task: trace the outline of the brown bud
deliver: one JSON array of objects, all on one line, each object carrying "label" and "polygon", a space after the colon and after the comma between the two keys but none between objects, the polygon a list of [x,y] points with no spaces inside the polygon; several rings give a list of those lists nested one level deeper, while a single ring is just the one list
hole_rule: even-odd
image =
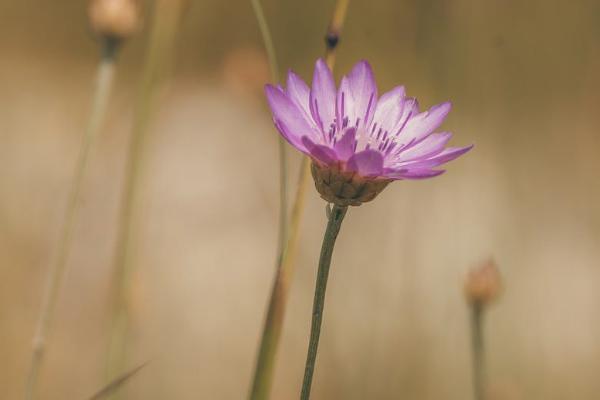
[{"label": "brown bud", "polygon": [[140,21],[139,7],[136,0],[91,0],[88,11],[91,28],[98,35],[109,39],[118,40],[127,39],[137,31]]},{"label": "brown bud", "polygon": [[341,206],[358,206],[365,202],[373,200],[392,180],[387,179],[362,177],[353,172],[345,171],[341,170],[339,166],[323,166],[313,162],[311,166],[311,170],[315,183],[316,188],[323,199],[331,203]]},{"label": "brown bud", "polygon": [[494,261],[490,259],[470,271],[466,279],[464,290],[468,302],[477,305],[487,305],[496,299],[499,295],[502,289],[502,282],[500,274]]}]

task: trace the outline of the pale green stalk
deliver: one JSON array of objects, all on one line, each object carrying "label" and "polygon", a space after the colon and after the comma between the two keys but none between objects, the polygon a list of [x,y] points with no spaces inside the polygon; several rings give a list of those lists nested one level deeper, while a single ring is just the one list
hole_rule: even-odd
[{"label": "pale green stalk", "polygon": [[[288,228],[287,169],[287,148],[284,139],[278,135],[279,161],[279,177],[280,185],[279,189],[280,193],[279,200],[279,221],[278,244],[278,264],[283,252],[288,239]],[[270,31],[260,0],[251,0],[251,1],[266,50],[270,68],[271,75],[273,83],[280,84],[279,69],[274,45]]]},{"label": "pale green stalk", "polygon": [[[308,157],[303,157],[299,176],[297,189],[293,204],[289,228],[289,233],[283,247],[278,256],[276,272],[261,340],[250,394],[249,398],[253,400],[264,400],[269,398],[272,385],[276,357],[284,320],[290,283],[294,272],[294,261],[297,250],[300,226],[304,211],[306,198],[306,193],[311,181],[310,172],[310,163]],[[347,10],[348,0],[339,0],[336,4],[326,38],[326,61],[330,69],[334,68],[336,48]],[[274,51],[259,1],[253,1],[261,29],[266,29],[268,41],[265,37],[265,45],[269,54],[269,47],[272,52],[270,58],[274,59]],[[276,63],[272,62],[272,70],[276,70]],[[275,83],[279,80],[274,78]]]},{"label": "pale green stalk", "polygon": [[470,309],[471,313],[471,330],[473,367],[473,380],[474,400],[485,400],[485,381],[486,377],[485,364],[485,360],[483,327],[484,305],[479,303],[472,304]]},{"label": "pale green stalk", "polygon": [[75,166],[74,180],[69,191],[67,208],[57,247],[56,256],[48,275],[41,309],[33,342],[32,356],[27,374],[24,399],[30,400],[34,398],[39,373],[43,360],[47,337],[54,316],[60,289],[67,267],[68,257],[72,242],[77,213],[79,209],[82,185],[83,180],[88,168],[90,151],[104,118],[114,76],[115,58],[118,45],[115,41],[104,39],[102,43],[102,52],[95,79],[93,99],[89,118],[82,141],[78,159]]},{"label": "pale green stalk", "polygon": [[323,241],[319,262],[314,298],[310,336],[301,395],[301,400],[308,400],[310,396],[312,382],[315,366],[323,315],[326,290],[331,260],[335,243],[345,215],[348,208],[334,205],[330,213],[328,222]]},{"label": "pale green stalk", "polygon": [[142,172],[146,135],[152,114],[156,106],[156,98],[167,71],[172,55],[173,45],[179,26],[185,0],[156,0],[154,6],[154,18],[151,30],[142,77],[142,81],[136,108],[126,169],[121,212],[118,230],[114,277],[114,300],[111,331],[107,365],[107,381],[111,381],[122,374],[125,369],[126,354],[130,315],[130,306],[129,295],[133,270],[132,247],[136,217],[135,213],[138,202],[138,187]]}]

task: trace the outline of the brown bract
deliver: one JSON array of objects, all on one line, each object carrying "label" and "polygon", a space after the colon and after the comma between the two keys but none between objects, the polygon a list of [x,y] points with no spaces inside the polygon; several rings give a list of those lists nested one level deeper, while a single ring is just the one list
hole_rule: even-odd
[{"label": "brown bract", "polygon": [[388,179],[363,177],[353,172],[345,171],[340,168],[340,165],[330,166],[321,165],[313,161],[311,165],[311,170],[315,183],[316,188],[323,199],[331,203],[341,206],[358,206],[373,199],[392,181]]},{"label": "brown bract", "polygon": [[92,30],[97,34],[111,39],[120,40],[127,39],[138,30],[140,23],[139,7],[136,0],[91,0],[89,8],[89,19]]}]

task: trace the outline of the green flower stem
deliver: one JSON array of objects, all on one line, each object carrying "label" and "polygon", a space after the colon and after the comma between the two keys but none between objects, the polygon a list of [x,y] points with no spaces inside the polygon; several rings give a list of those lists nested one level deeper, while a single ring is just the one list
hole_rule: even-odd
[{"label": "green flower stem", "polygon": [[475,303],[471,305],[471,335],[472,345],[473,367],[473,380],[474,400],[485,400],[485,377],[486,379],[485,368],[483,326],[484,306],[480,304]]},{"label": "green flower stem", "polygon": [[95,80],[95,85],[90,116],[87,124],[75,169],[75,175],[69,192],[67,207],[54,262],[47,279],[42,306],[33,342],[32,356],[26,380],[25,399],[29,400],[34,398],[39,372],[43,359],[46,340],[55,311],[60,289],[66,270],[69,251],[71,247],[76,218],[79,207],[83,179],[88,169],[90,151],[104,118],[107,104],[114,78],[114,71],[115,59],[118,43],[111,40],[103,40],[100,59]]},{"label": "green flower stem", "polygon": [[[252,386],[249,398],[253,400],[264,400],[269,398],[270,391],[272,384],[276,356],[283,325],[290,283],[294,270],[294,261],[297,251],[299,237],[300,225],[304,212],[307,191],[311,181],[310,164],[308,157],[303,157],[295,197],[293,203],[288,232],[284,245],[279,247],[276,274],[273,285],[266,318],[263,330]],[[333,31],[339,37],[345,17],[349,0],[339,0],[336,4],[331,22],[328,29],[328,37]],[[269,57],[271,64],[271,70],[277,70],[272,44],[260,3],[256,0],[252,1],[262,31],[268,33],[263,35],[267,52],[272,51],[273,56]],[[327,41],[326,54],[326,61],[330,69],[334,68],[336,50],[337,46],[331,46]],[[287,209],[287,206],[280,206],[280,210]],[[280,139],[280,145],[286,145]],[[283,219],[283,214],[280,218],[280,224]],[[282,191],[282,197],[287,191]],[[284,229],[280,226],[280,233]],[[282,182],[279,187],[284,187]],[[281,241],[282,234],[278,237]],[[274,75],[274,81],[278,81]],[[280,177],[285,176],[282,172]]]},{"label": "green flower stem", "polygon": [[343,207],[334,205],[329,216],[329,219],[323,241],[320,257],[317,276],[312,315],[311,330],[301,394],[301,400],[309,400],[310,394],[316,359],[323,315],[326,290],[332,255],[336,239],[340,230],[342,222],[347,211],[347,207]]}]

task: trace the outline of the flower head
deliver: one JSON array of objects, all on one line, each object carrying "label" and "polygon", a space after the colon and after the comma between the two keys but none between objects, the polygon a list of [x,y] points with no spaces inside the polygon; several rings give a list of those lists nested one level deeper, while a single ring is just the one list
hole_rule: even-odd
[{"label": "flower head", "polygon": [[481,306],[486,305],[494,301],[499,296],[502,289],[502,280],[498,268],[493,260],[489,259],[469,271],[469,273],[465,281],[464,291],[468,302],[475,305]]},{"label": "flower head", "polygon": [[140,22],[139,6],[136,0],[91,0],[88,11],[91,26],[93,31],[99,36],[117,40],[121,40],[129,38],[139,28]]},{"label": "flower head", "polygon": [[311,89],[295,72],[289,71],[286,88],[266,84],[266,93],[276,127],[284,138],[293,146],[310,157],[313,162],[312,171],[318,191],[325,200],[340,205],[357,205],[372,200],[392,180],[432,178],[445,172],[434,168],[456,158],[470,150],[472,146],[453,148],[445,147],[452,135],[448,132],[434,133],[444,120],[450,109],[450,103],[443,103],[421,113],[416,98],[407,97],[403,86],[399,86],[378,97],[378,91],[371,67],[367,61],[361,61],[355,65],[349,74],[343,77],[337,90],[331,71],[320,58],[316,63]]}]

